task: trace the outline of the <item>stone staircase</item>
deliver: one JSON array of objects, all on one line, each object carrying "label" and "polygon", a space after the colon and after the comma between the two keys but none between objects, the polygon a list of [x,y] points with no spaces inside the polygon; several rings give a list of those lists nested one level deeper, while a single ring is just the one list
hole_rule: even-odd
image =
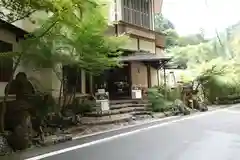
[{"label": "stone staircase", "polygon": [[91,125],[95,125],[108,124],[115,123],[126,122],[142,117],[151,116],[151,111],[146,107],[149,105],[147,101],[139,100],[119,100],[117,101],[110,101],[110,110],[108,111],[104,111],[100,113],[96,111],[90,112],[91,113],[87,113],[81,118],[81,122],[82,124]]}]

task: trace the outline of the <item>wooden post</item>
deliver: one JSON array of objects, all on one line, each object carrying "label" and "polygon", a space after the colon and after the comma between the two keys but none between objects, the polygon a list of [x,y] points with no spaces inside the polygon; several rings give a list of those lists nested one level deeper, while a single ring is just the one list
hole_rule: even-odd
[{"label": "wooden post", "polygon": [[163,64],[164,78],[164,86],[165,94],[164,92],[166,98],[167,95],[166,88],[167,87],[166,80],[166,75],[165,64],[166,62],[164,60]]},{"label": "wooden post", "polygon": [[160,86],[160,82],[159,73],[159,67],[157,70],[157,78],[158,86]]},{"label": "wooden post", "polygon": [[149,64],[147,64],[147,76],[148,84],[148,88],[151,88],[152,87],[151,78],[151,69]]}]

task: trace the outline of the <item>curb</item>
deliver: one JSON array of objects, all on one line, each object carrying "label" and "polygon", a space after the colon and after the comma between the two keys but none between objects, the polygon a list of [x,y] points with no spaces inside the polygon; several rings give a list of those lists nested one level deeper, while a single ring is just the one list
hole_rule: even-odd
[{"label": "curb", "polygon": [[[129,125],[117,128],[107,130],[103,130],[98,132],[94,132],[90,134],[85,134],[78,136],[77,135],[73,136],[72,134],[64,135],[57,137],[50,141],[43,144],[43,146],[47,146],[57,144],[63,143],[69,141],[75,140],[83,138],[95,136],[101,134],[117,131],[124,129],[132,128],[135,127],[143,125],[150,124],[156,122],[160,122],[166,120],[168,120],[179,117],[183,117],[183,115],[181,115],[173,116],[173,114],[169,112],[170,113],[161,113],[163,114],[158,113],[159,115],[158,117],[156,113],[156,116],[153,115],[153,116],[155,119],[147,121],[137,124],[132,124],[134,125],[129,124]],[[219,106],[215,106],[211,107],[214,108],[207,111],[208,112],[210,112],[214,110],[222,109],[226,108],[233,107],[233,105],[223,105]],[[195,114],[199,112],[195,112],[191,114]],[[199,113],[201,113],[200,111]]]},{"label": "curb", "polygon": [[54,138],[50,141],[43,143],[42,146],[50,146],[51,145],[63,143],[68,141],[72,141],[73,139],[74,138],[70,135],[65,135],[58,137]]},{"label": "curb", "polygon": [[157,118],[149,121],[147,121],[137,124],[130,125],[132,124],[130,124],[126,126],[114,128],[115,129],[103,130],[98,132],[94,132],[89,134],[85,134],[78,136],[77,135],[73,136],[72,134],[60,135],[58,138],[57,136],[52,139],[48,141],[43,143],[42,146],[44,147],[49,146],[66,142],[83,138],[95,136],[101,134],[107,133],[124,129],[131,128],[147,124],[150,124],[155,122],[159,122],[170,119],[178,117],[182,117],[180,116],[169,116],[165,115],[164,116],[156,117],[153,118]]},{"label": "curb", "polygon": [[97,135],[111,132],[120,130],[129,128],[133,128],[134,127],[143,125],[152,123],[156,122],[160,122],[166,120],[178,117],[181,117],[179,116],[174,116],[166,117],[165,115],[165,117],[149,121],[148,121],[141,123],[132,125],[128,125],[126,126],[113,129],[105,130],[89,134],[78,136],[73,136],[72,140],[75,140],[83,138],[90,137]]}]

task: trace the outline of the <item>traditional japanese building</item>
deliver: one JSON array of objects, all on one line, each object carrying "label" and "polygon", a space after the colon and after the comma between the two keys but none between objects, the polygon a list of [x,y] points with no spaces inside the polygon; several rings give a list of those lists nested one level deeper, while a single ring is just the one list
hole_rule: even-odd
[{"label": "traditional japanese building", "polygon": [[[109,93],[111,99],[126,99],[131,98],[131,89],[136,86],[143,88],[148,88],[159,84],[162,77],[159,74],[159,70],[164,66],[162,65],[170,60],[170,58],[164,56],[163,52],[164,48],[165,35],[154,31],[154,14],[161,12],[162,4],[162,0],[109,0],[109,28],[106,35],[113,35],[117,36],[124,33],[130,36],[128,43],[120,48],[124,53],[119,59],[125,66],[120,68],[115,68],[105,71],[102,75],[95,77],[83,70],[77,72],[69,68],[63,71],[59,70],[60,73],[71,74],[72,76],[67,76],[69,77],[77,79],[77,94],[91,94],[95,92],[97,88],[104,84]],[[34,25],[25,20],[12,25],[2,21],[0,22],[6,24],[0,26],[0,52],[9,51],[19,51],[18,42],[23,34],[27,32],[31,32],[34,28]],[[54,72],[50,68],[46,68],[38,70],[34,70],[33,68],[25,68],[21,66],[17,70],[17,72],[24,71],[35,86],[43,90],[50,92],[54,95],[59,95],[60,87],[61,84]],[[9,79],[8,73],[12,70],[13,64],[13,60],[9,60],[9,64],[5,65],[5,61],[0,63],[0,95],[4,96],[4,87]],[[118,22],[116,23],[110,23],[112,22]]]}]

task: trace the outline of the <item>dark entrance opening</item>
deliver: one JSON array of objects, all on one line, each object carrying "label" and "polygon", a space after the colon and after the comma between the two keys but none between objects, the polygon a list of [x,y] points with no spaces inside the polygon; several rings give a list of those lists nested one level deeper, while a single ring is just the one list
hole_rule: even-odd
[{"label": "dark entrance opening", "polygon": [[99,76],[94,77],[94,85],[95,91],[100,88],[105,88],[109,93],[109,98],[112,100],[126,99],[130,99],[131,95],[131,74],[130,63],[123,63],[125,64],[121,67],[118,67],[110,69],[106,71],[104,71],[104,73]]},{"label": "dark entrance opening", "polygon": [[108,78],[107,82],[108,90],[110,98],[111,99],[129,99],[131,95],[131,78],[130,65],[129,63],[125,63],[121,68],[116,68],[109,70],[108,74]]}]

